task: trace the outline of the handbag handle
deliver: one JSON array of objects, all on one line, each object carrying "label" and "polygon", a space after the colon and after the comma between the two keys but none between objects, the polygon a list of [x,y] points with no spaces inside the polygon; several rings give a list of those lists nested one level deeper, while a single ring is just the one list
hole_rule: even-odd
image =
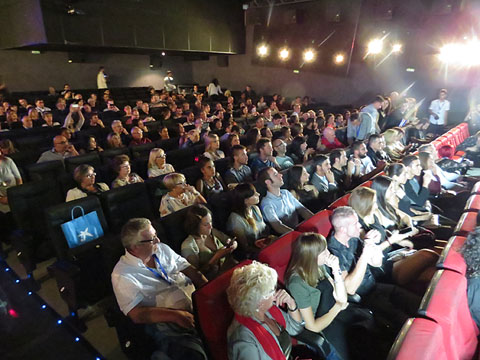
[{"label": "handbag handle", "polygon": [[76,219],[74,217],[74,211],[77,207],[78,208],[81,210],[82,214],[82,216],[85,216],[83,207],[79,206],[76,206],[72,208],[71,211],[71,216],[72,220]]}]

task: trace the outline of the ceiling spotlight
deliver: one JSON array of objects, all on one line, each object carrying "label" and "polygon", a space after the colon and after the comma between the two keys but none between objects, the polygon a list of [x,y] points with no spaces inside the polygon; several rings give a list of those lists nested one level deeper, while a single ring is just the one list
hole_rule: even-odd
[{"label": "ceiling spotlight", "polygon": [[285,47],[286,48],[282,48],[279,52],[279,56],[282,61],[284,61],[288,59],[290,55],[290,53],[289,49]]},{"label": "ceiling spotlight", "polygon": [[167,54],[164,52],[162,52],[161,55],[164,56]]},{"label": "ceiling spotlight", "polygon": [[383,47],[383,40],[381,39],[372,39],[368,44],[367,48],[368,54],[374,54],[372,55],[378,54],[382,51]]},{"label": "ceiling spotlight", "polygon": [[340,65],[344,63],[345,61],[345,55],[343,53],[339,53],[333,56],[335,57],[333,58],[334,62],[336,65]]},{"label": "ceiling spotlight", "polygon": [[72,63],[74,61],[72,59],[68,59],[68,63]]},{"label": "ceiling spotlight", "polygon": [[392,45],[392,51],[393,53],[397,53],[401,51],[402,49],[402,44],[397,43]]},{"label": "ceiling spotlight", "polygon": [[269,51],[268,45],[262,44],[257,47],[257,53],[259,57],[264,57],[268,55]]},{"label": "ceiling spotlight", "polygon": [[306,49],[303,55],[303,58],[305,62],[310,62],[314,61],[315,57],[315,51],[311,49]]}]

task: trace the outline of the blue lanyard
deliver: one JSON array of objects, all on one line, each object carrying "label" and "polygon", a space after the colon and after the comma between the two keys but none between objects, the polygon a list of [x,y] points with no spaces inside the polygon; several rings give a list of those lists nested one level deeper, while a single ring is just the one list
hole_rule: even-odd
[{"label": "blue lanyard", "polygon": [[151,267],[146,266],[146,268],[150,271],[158,278],[165,281],[166,282],[170,285],[172,284],[172,280],[170,279],[169,278],[167,273],[161,264],[156,254],[153,254],[154,259],[155,261],[159,266],[163,274],[163,275],[160,273],[155,269],[149,268]]}]

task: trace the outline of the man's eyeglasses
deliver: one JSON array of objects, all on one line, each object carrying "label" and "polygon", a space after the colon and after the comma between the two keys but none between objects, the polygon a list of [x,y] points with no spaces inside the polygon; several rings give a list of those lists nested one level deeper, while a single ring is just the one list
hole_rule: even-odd
[{"label": "man's eyeglasses", "polygon": [[151,239],[140,240],[139,243],[153,243],[159,240],[158,236],[156,235]]},{"label": "man's eyeglasses", "polygon": [[53,145],[64,145],[68,143],[67,141],[60,141],[62,142],[58,142]]}]

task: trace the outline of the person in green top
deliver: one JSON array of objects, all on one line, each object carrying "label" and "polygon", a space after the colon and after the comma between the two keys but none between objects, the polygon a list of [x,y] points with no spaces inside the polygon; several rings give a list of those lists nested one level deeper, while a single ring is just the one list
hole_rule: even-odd
[{"label": "person in green top", "polygon": [[308,344],[312,333],[321,333],[326,339],[326,347],[334,348],[339,358],[344,359],[350,359],[353,352],[347,344],[347,336],[352,337],[348,329],[353,325],[363,321],[371,322],[371,315],[369,311],[352,306],[353,311],[349,311],[349,306],[347,293],[337,257],[331,254],[327,248],[327,241],[322,235],[315,233],[303,233],[292,245],[292,254],[285,275],[286,287],[297,303],[302,317],[305,323],[305,330],[296,338]]}]

